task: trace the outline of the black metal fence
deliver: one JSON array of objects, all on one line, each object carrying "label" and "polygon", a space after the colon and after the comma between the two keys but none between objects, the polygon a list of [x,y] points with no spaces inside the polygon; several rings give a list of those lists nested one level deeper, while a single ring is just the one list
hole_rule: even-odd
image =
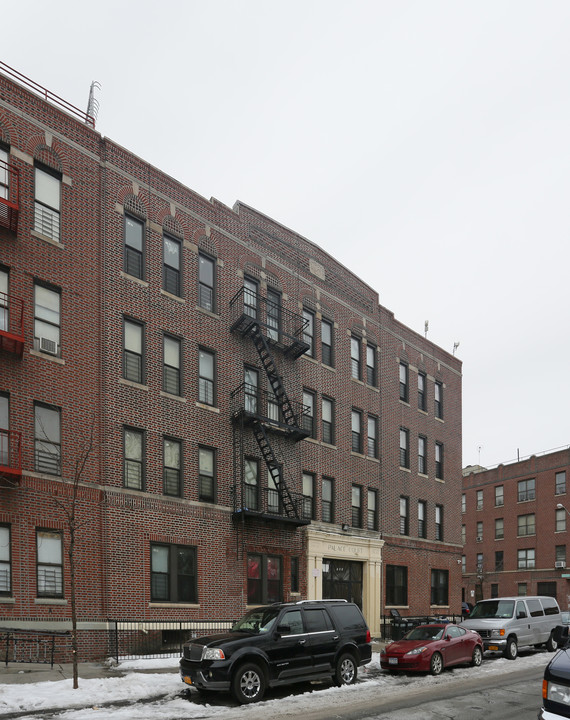
[{"label": "black metal fence", "polygon": [[396,616],[392,615],[382,615],[382,639],[394,641],[402,638],[404,634],[414,627],[424,624],[435,623],[460,623],[463,619],[461,615],[431,616]]},{"label": "black metal fence", "polygon": [[16,663],[29,663],[50,664],[53,668],[53,664],[70,652],[71,646],[71,636],[69,632],[59,631],[34,631],[5,628],[0,628],[0,646],[3,660],[6,666],[11,662]]},{"label": "black metal fence", "polygon": [[234,625],[236,621],[224,620],[156,621],[110,620],[110,653],[118,663],[125,660],[145,658],[176,657],[182,655],[182,645],[193,638],[225,632]]}]

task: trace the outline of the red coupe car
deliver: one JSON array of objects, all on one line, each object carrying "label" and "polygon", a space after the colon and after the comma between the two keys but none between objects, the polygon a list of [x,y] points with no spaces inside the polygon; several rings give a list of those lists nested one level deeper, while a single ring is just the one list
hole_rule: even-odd
[{"label": "red coupe car", "polygon": [[391,671],[419,671],[430,672],[434,675],[440,674],[445,667],[461,664],[470,664],[474,666],[480,666],[483,658],[483,643],[479,634],[452,624],[439,624],[420,625],[409,631],[401,640],[388,644],[380,654],[381,668]]}]

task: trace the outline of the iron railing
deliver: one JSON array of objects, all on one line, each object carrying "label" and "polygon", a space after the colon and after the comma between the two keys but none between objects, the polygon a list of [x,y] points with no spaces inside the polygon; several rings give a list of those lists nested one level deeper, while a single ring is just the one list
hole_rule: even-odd
[{"label": "iron railing", "polygon": [[0,347],[10,350],[19,350],[14,346],[23,344],[24,340],[23,312],[24,310],[24,304],[21,298],[0,291]]},{"label": "iron railing", "polygon": [[4,628],[0,628],[0,646],[6,667],[10,663],[28,663],[49,664],[53,667],[56,655],[66,656],[69,652],[71,645],[71,634],[66,631],[35,631]]},{"label": "iron railing", "polygon": [[236,419],[243,417],[246,423],[248,419],[261,421],[269,428],[285,430],[306,437],[310,434],[306,427],[306,420],[309,416],[310,408],[299,401],[288,400],[296,423],[295,425],[286,423],[279,406],[278,400],[274,393],[259,389],[249,384],[244,382],[230,394],[230,409],[232,417]]},{"label": "iron railing", "polygon": [[238,485],[231,488],[234,494],[234,512],[262,518],[280,520],[300,525],[305,525],[311,523],[307,511],[306,497],[300,493],[288,492],[297,514],[291,515],[287,514],[279,495],[279,491],[275,488],[263,488],[258,485],[253,485],[244,481]]},{"label": "iron railing", "polygon": [[382,615],[381,636],[383,640],[392,641],[398,640],[402,638],[404,634],[413,628],[420,625],[434,623],[460,623],[464,618],[460,615],[430,616],[398,616],[392,614],[388,615]]},{"label": "iron railing", "polygon": [[21,433],[17,431],[12,431],[5,429],[0,429],[0,474],[11,476],[21,476],[22,470],[21,445]]}]

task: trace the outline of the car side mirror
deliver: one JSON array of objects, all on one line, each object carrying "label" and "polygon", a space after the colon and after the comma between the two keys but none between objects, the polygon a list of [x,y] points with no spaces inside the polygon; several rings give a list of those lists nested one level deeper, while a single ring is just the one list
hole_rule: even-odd
[{"label": "car side mirror", "polygon": [[443,638],[447,641],[450,641],[451,640],[451,636],[449,635],[445,635],[445,638]]},{"label": "car side mirror", "polygon": [[291,630],[291,625],[282,624],[277,626],[276,631],[278,635],[283,635],[290,634]]},{"label": "car side mirror", "polygon": [[517,615],[517,619],[522,619],[526,618],[526,613],[523,611],[519,611]]},{"label": "car side mirror", "polygon": [[568,642],[569,629],[568,626],[564,626],[558,625],[553,631],[553,638],[560,647],[564,647]]}]

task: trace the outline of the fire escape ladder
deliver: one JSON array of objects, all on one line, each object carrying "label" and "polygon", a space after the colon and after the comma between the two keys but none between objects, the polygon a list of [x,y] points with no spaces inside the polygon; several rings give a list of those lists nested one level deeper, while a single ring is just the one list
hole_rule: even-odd
[{"label": "fire escape ladder", "polygon": [[282,477],[281,467],[276,458],[263,425],[257,419],[253,424],[253,432],[262,454],[264,460],[273,479],[275,487],[278,493],[280,501],[287,517],[299,517],[297,509],[294,503],[289,490]]},{"label": "fire escape ladder", "polygon": [[250,334],[270,383],[277,402],[280,408],[284,422],[290,427],[295,429],[299,428],[298,420],[294,412],[290,401],[283,386],[282,379],[278,372],[274,359],[266,339],[262,332],[259,323],[254,323],[251,328]]}]

